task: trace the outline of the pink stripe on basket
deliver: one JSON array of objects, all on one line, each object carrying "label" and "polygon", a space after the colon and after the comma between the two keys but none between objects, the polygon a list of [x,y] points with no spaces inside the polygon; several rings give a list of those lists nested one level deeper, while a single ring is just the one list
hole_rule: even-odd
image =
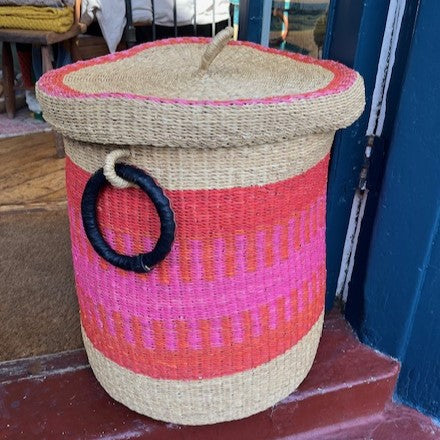
[{"label": "pink stripe on basket", "polygon": [[[202,274],[196,279],[183,284],[179,278],[171,277],[169,283],[160,283],[157,275],[158,269],[153,270],[150,274],[142,275],[122,271],[110,265],[106,271],[102,270],[97,256],[91,261],[79,254],[78,246],[75,242],[72,247],[74,258],[77,281],[88,296],[98,299],[107,309],[130,315],[137,315],[139,306],[145,307],[153,320],[166,316],[177,320],[182,312],[186,317],[209,318],[214,313],[229,315],[239,310],[247,310],[253,306],[265,303],[271,294],[287,296],[292,289],[301,287],[302,283],[325,262],[325,232],[322,228],[309,242],[296,251],[292,250],[287,260],[275,260],[273,267],[265,267],[263,258],[261,258],[257,271],[240,273],[233,277],[223,275],[213,281],[204,281]],[[174,249],[167,258],[174,260],[178,257]],[[217,261],[220,262],[225,258],[221,255],[216,255]],[[231,292],[235,292],[233,302],[230,301]],[[272,293],[268,293],[268,280],[272,280],[269,287]],[[193,252],[198,246],[192,243]],[[193,254],[192,262],[197,257]],[[302,310],[301,300],[298,305]]]},{"label": "pink stripe on basket", "polygon": [[[298,319],[304,319],[304,316],[312,312],[317,303],[321,304],[325,290],[325,269],[315,274],[319,283],[315,283],[313,279],[306,281],[299,291],[292,290],[299,298],[303,298],[303,312],[298,311],[293,315],[288,316],[285,312],[289,304],[285,302],[284,312],[281,316],[278,308],[280,297],[273,297],[264,305],[245,311],[249,314],[251,321],[251,337],[259,337],[261,333],[261,326],[265,324],[261,320],[261,313],[262,307],[266,307],[269,314],[269,329],[275,330],[287,322]],[[177,340],[177,322],[183,320],[171,320],[167,319],[155,320],[143,317],[136,317],[143,331],[143,344],[145,348],[156,349],[156,344],[152,335],[154,328],[154,322],[161,322],[164,329],[165,349],[174,351],[178,349]],[[79,299],[82,314],[86,314],[89,320],[99,320],[99,309],[106,312],[106,326],[110,336],[116,336],[115,326],[113,321],[115,314],[110,309],[107,312],[103,306],[81,292]],[[191,349],[202,349],[202,320],[193,318],[185,320],[188,330],[188,344]],[[220,315],[204,321],[209,322],[209,342],[212,347],[222,347],[224,343],[222,336],[222,323]],[[232,343],[244,343],[245,331],[243,313],[236,313],[229,316],[232,327]],[[121,315],[125,340],[134,345],[134,334],[131,325],[133,317]]]}]

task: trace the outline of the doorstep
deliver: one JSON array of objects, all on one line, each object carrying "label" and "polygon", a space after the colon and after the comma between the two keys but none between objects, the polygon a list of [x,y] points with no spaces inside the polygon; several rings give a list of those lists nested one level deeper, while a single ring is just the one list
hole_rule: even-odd
[{"label": "doorstep", "polygon": [[[326,318],[323,335],[312,370],[298,390],[270,409],[243,420],[200,427],[188,427],[159,422],[133,412],[111,399],[94,379],[83,350],[78,350],[51,355],[0,363],[0,439],[6,439],[115,439],[206,439],[273,440],[294,436],[308,432],[337,429],[352,420],[358,420],[360,425],[380,421],[385,407],[389,404],[399,372],[398,362],[380,354],[360,343],[338,311],[333,311]],[[323,432],[317,438],[325,438]]]}]

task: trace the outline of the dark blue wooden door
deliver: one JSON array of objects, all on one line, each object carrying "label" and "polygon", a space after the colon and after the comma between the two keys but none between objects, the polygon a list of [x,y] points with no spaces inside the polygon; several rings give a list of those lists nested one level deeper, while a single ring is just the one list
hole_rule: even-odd
[{"label": "dark blue wooden door", "polygon": [[[388,11],[397,5],[405,7],[393,67],[387,91],[384,126],[379,139],[375,140],[368,178],[367,188],[369,192],[355,256],[353,273],[349,287],[346,314],[363,341],[399,359],[403,364],[395,397],[440,419],[440,39],[438,35],[440,8],[437,0],[332,0],[329,10],[326,42],[323,55],[357,69],[365,77],[367,104],[365,114],[351,127],[338,133],[333,147],[329,180],[327,226],[327,306],[333,303],[352,203],[364,157],[365,138]],[[258,43],[264,39],[268,0],[256,0],[247,4],[248,19],[247,24],[248,38]]]},{"label": "dark blue wooden door", "polygon": [[386,165],[374,221],[359,253],[348,298],[347,315],[358,330],[363,341],[401,360],[402,368],[396,393],[397,398],[439,418],[440,414],[440,188],[440,39],[437,34],[440,21],[440,8],[437,0],[422,0],[412,3],[419,7],[413,29],[409,30],[412,38],[407,44],[406,65],[403,84],[399,91],[400,101],[386,147]]}]

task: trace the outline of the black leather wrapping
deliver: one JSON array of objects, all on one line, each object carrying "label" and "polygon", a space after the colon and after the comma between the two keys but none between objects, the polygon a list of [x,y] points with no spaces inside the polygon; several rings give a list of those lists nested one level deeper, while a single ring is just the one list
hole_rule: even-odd
[{"label": "black leather wrapping", "polygon": [[169,200],[165,195],[163,191],[147,173],[135,167],[117,162],[114,169],[120,177],[137,185],[149,196],[155,207],[160,219],[160,236],[153,250],[149,252],[133,256],[122,255],[113,250],[104,239],[99,229],[96,213],[97,200],[101,189],[108,183],[101,168],[92,175],[87,183],[82,197],[81,206],[82,219],[85,232],[93,248],[100,256],[113,265],[128,271],[132,271],[140,273],[147,272],[164,259],[171,250],[175,235],[176,224]]}]

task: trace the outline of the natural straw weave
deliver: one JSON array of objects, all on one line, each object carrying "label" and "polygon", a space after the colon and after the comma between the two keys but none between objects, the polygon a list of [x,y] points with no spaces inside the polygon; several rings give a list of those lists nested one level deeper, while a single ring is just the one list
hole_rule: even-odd
[{"label": "natural straw weave", "polygon": [[[199,64],[209,39],[175,39],[144,45],[125,52],[66,67],[45,75],[37,84],[45,118],[64,134],[67,157],[66,172],[73,259],[85,346],[95,375],[111,396],[138,412],[169,422],[198,425],[236,419],[264,410],[292,392],[307,375],[315,355],[322,328],[325,290],[325,205],[329,153],[336,128],[348,125],[361,113],[364,101],[362,80],[358,74],[338,64],[275,51],[247,43],[230,43],[220,51],[211,48]],[[110,165],[116,158],[152,174],[171,202],[177,227],[174,245],[168,257],[147,275],[117,269],[96,254],[84,233],[81,216],[81,196],[92,173],[105,165],[110,181],[116,179]],[[102,191],[96,211],[100,228],[107,242],[119,253],[132,255],[151,250],[158,237],[160,225],[152,203],[138,187],[119,189],[109,186]],[[215,40],[221,50],[229,38],[229,29]]]},{"label": "natural straw weave", "polygon": [[[139,145],[130,147],[131,156],[123,161],[145,170],[156,178],[161,185],[169,190],[178,189],[234,188],[274,183],[303,173],[327,156],[335,133],[331,132],[298,137],[292,140],[254,146],[242,146],[229,149],[161,148]],[[86,143],[66,138],[65,143],[66,154],[74,163],[91,174],[103,165],[108,154],[119,146]]]},{"label": "natural straw weave", "polygon": [[38,83],[38,98],[45,111],[45,119],[66,136],[88,142],[124,145],[150,145],[172,147],[216,148],[271,143],[276,139],[285,140],[306,134],[328,132],[347,126],[360,115],[364,106],[364,92],[363,79],[355,72],[333,61],[320,61],[299,55],[266,48],[246,42],[232,42],[217,56],[203,77],[198,74],[199,61],[209,40],[201,38],[179,38],[140,45],[128,51],[67,66],[60,71],[46,74]]}]

